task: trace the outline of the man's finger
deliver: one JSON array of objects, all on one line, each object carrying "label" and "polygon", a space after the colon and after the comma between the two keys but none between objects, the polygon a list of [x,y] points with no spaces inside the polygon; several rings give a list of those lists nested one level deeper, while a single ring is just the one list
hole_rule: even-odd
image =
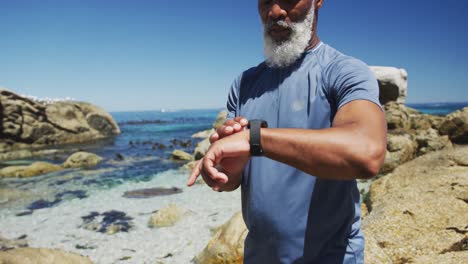
[{"label": "man's finger", "polygon": [[220,138],[218,133],[216,132],[211,135],[209,140],[211,144],[215,142]]},{"label": "man's finger", "polygon": [[222,138],[230,135],[234,132],[234,128],[232,126],[222,125],[217,128],[216,133],[218,134],[219,138]]},{"label": "man's finger", "polygon": [[248,121],[245,117],[241,116],[238,116],[234,118],[234,122],[235,121],[241,125],[243,127],[247,126],[248,125]]},{"label": "man's finger", "polygon": [[199,160],[195,165],[187,182],[187,186],[191,187],[192,186],[193,186],[196,180],[201,173],[201,170],[202,160]]},{"label": "man's finger", "polygon": [[206,171],[208,177],[218,183],[225,184],[228,180],[227,176],[223,173],[220,173],[215,166],[215,158],[216,158],[213,152],[212,151],[208,151],[205,155],[203,163],[203,168],[205,173]]}]

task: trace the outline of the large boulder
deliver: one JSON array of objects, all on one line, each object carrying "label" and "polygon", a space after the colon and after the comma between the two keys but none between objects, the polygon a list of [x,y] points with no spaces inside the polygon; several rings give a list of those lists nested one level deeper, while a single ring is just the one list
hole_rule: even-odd
[{"label": "large boulder", "polygon": [[37,176],[54,172],[61,170],[63,170],[63,167],[53,164],[46,162],[35,162],[30,165],[24,166],[11,166],[4,168],[0,170],[0,177],[20,177],[20,178]]},{"label": "large boulder", "polygon": [[63,167],[68,168],[91,168],[96,166],[104,159],[99,156],[95,154],[86,152],[77,152],[73,154],[64,162]]},{"label": "large boulder", "polygon": [[[424,263],[438,263],[433,261],[423,262],[428,259],[447,259],[451,261],[439,263],[465,263],[468,256],[466,241],[468,206],[468,165],[468,146],[429,153],[400,166],[392,173],[375,181],[371,186],[368,199],[371,213],[363,219],[363,231],[374,239],[373,246],[390,258],[392,263],[407,263],[411,262]],[[368,263],[381,263],[371,261]]]},{"label": "large boulder", "polygon": [[380,173],[387,173],[391,171],[403,163],[413,159],[416,155],[418,144],[410,138],[412,137],[408,135],[399,135],[387,134],[387,150],[384,162],[380,171]]},{"label": "large boulder", "polygon": [[439,124],[439,132],[443,135],[448,135],[451,140],[455,143],[462,144],[468,144],[468,107],[456,111],[446,116],[445,120]]},{"label": "large boulder", "polygon": [[51,103],[33,100],[16,94],[8,90],[0,89],[0,153],[21,149],[40,148],[46,146],[89,141],[106,137],[120,133],[120,129],[110,114],[98,107],[85,102],[71,101],[62,101]]},{"label": "large boulder", "polygon": [[92,264],[92,261],[86,257],[71,253],[69,253],[58,250],[39,248],[19,248],[6,251],[0,252],[0,263],[3,264]]},{"label": "large boulder", "polygon": [[239,264],[243,263],[244,247],[244,242],[248,232],[248,230],[243,220],[241,212],[238,212],[226,223],[219,229],[202,252],[194,258],[194,262],[200,264]]},{"label": "large boulder", "polygon": [[380,102],[383,104],[393,101],[399,103],[404,103],[406,98],[407,92],[407,73],[404,69],[400,69],[392,67],[372,66],[370,68],[375,75],[378,81],[380,93]]},{"label": "large boulder", "polygon": [[159,210],[151,215],[148,225],[151,228],[163,227],[167,227],[175,225],[175,223],[182,219],[183,216],[188,212],[186,209],[179,207],[178,206],[174,204],[170,204],[170,205],[166,207]]}]

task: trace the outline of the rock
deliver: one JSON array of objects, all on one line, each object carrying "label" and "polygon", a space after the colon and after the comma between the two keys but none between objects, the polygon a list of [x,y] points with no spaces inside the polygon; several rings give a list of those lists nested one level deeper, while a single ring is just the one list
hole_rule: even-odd
[{"label": "rock", "polygon": [[385,104],[391,101],[399,103],[404,103],[406,98],[407,92],[407,73],[404,69],[400,69],[392,67],[371,66],[370,68],[375,75],[378,81],[380,93],[380,97],[379,99],[382,104]]},{"label": "rock", "polygon": [[362,203],[361,206],[361,218],[365,218],[363,217],[367,216],[368,212],[368,209],[366,204],[364,203]]},{"label": "rock", "polygon": [[227,118],[228,113],[226,112],[228,111],[220,111],[216,119],[216,120],[213,124],[213,128],[215,129],[219,126],[224,124]]},{"label": "rock", "polygon": [[82,217],[83,223],[80,227],[88,230],[95,231],[109,235],[115,234],[119,232],[126,232],[130,231],[133,227],[132,217],[126,215],[126,213],[120,211],[112,210],[113,211],[108,211],[101,214],[98,212],[91,212],[87,215]]},{"label": "rock", "polygon": [[248,232],[247,228],[245,225],[241,212],[238,212],[225,224],[219,229],[202,252],[194,258],[194,262],[200,264],[223,264],[228,263],[232,264],[239,263],[243,263],[244,246],[244,242]]},{"label": "rock", "polygon": [[[0,154],[22,149],[30,149],[46,147],[53,145],[84,142],[103,138],[120,133],[120,129],[113,119],[112,116],[102,109],[88,103],[73,101],[64,101],[49,103],[35,101],[18,95],[8,90],[0,89]],[[0,155],[0,158],[6,158],[9,156]],[[29,154],[24,151],[23,155]]]},{"label": "rock", "polygon": [[468,144],[468,107],[456,111],[446,116],[445,120],[439,125],[439,132],[443,135],[448,135],[451,140],[455,143],[460,144]]},{"label": "rock", "polygon": [[0,177],[21,177],[19,178],[27,177],[31,177],[50,173],[58,171],[63,169],[63,167],[49,163],[45,162],[35,162],[28,166],[11,166],[4,168],[0,170]]},{"label": "rock", "polygon": [[427,255],[415,258],[412,263],[419,264],[441,264],[439,263],[448,264],[458,264],[466,262],[468,258],[468,252],[466,249],[463,251],[455,252],[451,252],[438,255],[438,254]]},{"label": "rock", "polygon": [[152,214],[150,219],[148,223],[149,228],[166,227],[173,226],[177,222],[187,213],[187,210],[181,208],[174,204],[170,204],[170,205],[157,211],[157,212]]},{"label": "rock", "polygon": [[18,189],[8,188],[0,188],[0,206],[16,201],[29,196],[30,194],[30,192],[23,191]]},{"label": "rock", "polygon": [[393,264],[392,260],[379,245],[372,234],[368,232],[364,229],[365,242],[365,246],[364,263],[375,264]]},{"label": "rock", "polygon": [[415,138],[418,145],[418,155],[422,155],[433,151],[440,150],[446,148],[451,148],[452,144],[448,137],[449,136],[440,136],[437,130],[430,128],[424,131],[419,131]]},{"label": "rock", "polygon": [[209,138],[207,138],[205,139],[199,143],[197,145],[194,151],[194,156],[195,160],[197,160],[202,159],[204,155],[205,155],[209,148],[211,144],[209,140]]},{"label": "rock", "polygon": [[188,161],[192,161],[194,159],[192,155],[188,153],[181,150],[174,150],[171,155],[171,159],[175,160]]},{"label": "rock", "polygon": [[416,155],[417,147],[417,143],[413,141],[409,135],[397,135],[387,134],[387,151],[384,163],[380,171],[381,174],[387,173],[391,171],[401,164],[408,161],[413,159]]},{"label": "rock", "polygon": [[123,197],[128,198],[148,198],[160,196],[165,196],[180,193],[182,192],[182,189],[175,187],[170,188],[166,188],[156,187],[157,188],[140,189],[138,190],[128,191],[124,193]]},{"label": "rock", "polygon": [[[450,259],[452,263],[466,263],[466,253],[456,253],[463,250],[463,246],[466,242],[466,217],[468,213],[468,166],[464,165],[463,158],[468,157],[468,146],[429,153],[400,166],[391,173],[375,181],[370,187],[369,198],[370,214],[363,219],[363,228],[366,234],[370,234],[375,240],[378,247],[395,263],[404,263],[420,261],[419,263],[426,263],[422,260],[431,258]],[[462,159],[462,162],[456,162],[457,159]]]},{"label": "rock", "polygon": [[215,130],[213,129],[210,129],[196,133],[191,136],[193,138],[208,138],[211,134],[215,132]]},{"label": "rock", "polygon": [[58,250],[39,248],[19,248],[6,251],[0,252],[0,263],[11,264],[77,264],[92,264],[91,260],[86,257],[79,255]]},{"label": "rock", "polygon": [[182,169],[189,170],[189,171],[193,170],[193,169],[195,166],[197,162],[198,161],[192,161],[188,163],[187,163],[182,166]]},{"label": "rock", "polygon": [[[25,239],[26,236],[23,236],[19,238],[10,240],[11,239],[7,239],[0,236],[0,251],[4,251],[6,250],[24,247],[27,247],[28,245],[27,241]],[[0,259],[0,263],[2,263],[1,261],[1,257]]]},{"label": "rock", "polygon": [[411,116],[419,117],[421,115],[418,111],[408,107],[402,104],[394,102],[391,102],[384,105],[385,114],[387,125],[389,130],[393,130],[408,131],[411,127]]},{"label": "rock", "polygon": [[77,152],[73,154],[64,162],[63,167],[68,168],[91,168],[96,166],[104,159],[100,157],[99,156],[92,153],[82,152]]}]

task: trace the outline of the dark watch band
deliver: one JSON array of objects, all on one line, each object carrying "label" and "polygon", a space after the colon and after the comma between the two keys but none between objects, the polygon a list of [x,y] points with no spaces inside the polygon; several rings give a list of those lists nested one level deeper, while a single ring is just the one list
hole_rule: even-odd
[{"label": "dark watch band", "polygon": [[261,129],[259,128],[267,128],[268,126],[266,121],[264,120],[255,119],[249,121],[248,127],[250,131],[250,154],[253,156],[262,156],[263,154],[263,150],[261,146]]}]

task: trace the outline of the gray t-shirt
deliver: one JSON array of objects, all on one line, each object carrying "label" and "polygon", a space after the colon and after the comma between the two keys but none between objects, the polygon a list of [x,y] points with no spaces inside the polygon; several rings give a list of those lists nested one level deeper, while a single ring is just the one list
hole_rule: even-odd
[{"label": "gray t-shirt", "polygon": [[[241,183],[243,216],[249,231],[245,244],[244,263],[248,264],[253,263],[363,263],[364,238],[360,228],[360,197],[355,180],[323,180],[285,164],[263,157],[252,157],[245,169]],[[263,119],[267,121],[270,128],[296,128],[319,129],[331,127],[335,114],[343,105],[354,100],[368,100],[380,106],[378,83],[366,64],[356,59],[342,54],[326,44],[320,43],[313,49],[309,50],[294,64],[285,68],[270,68],[263,63],[246,71],[234,81],[229,96],[227,106],[230,117],[243,116],[249,119]]]}]

